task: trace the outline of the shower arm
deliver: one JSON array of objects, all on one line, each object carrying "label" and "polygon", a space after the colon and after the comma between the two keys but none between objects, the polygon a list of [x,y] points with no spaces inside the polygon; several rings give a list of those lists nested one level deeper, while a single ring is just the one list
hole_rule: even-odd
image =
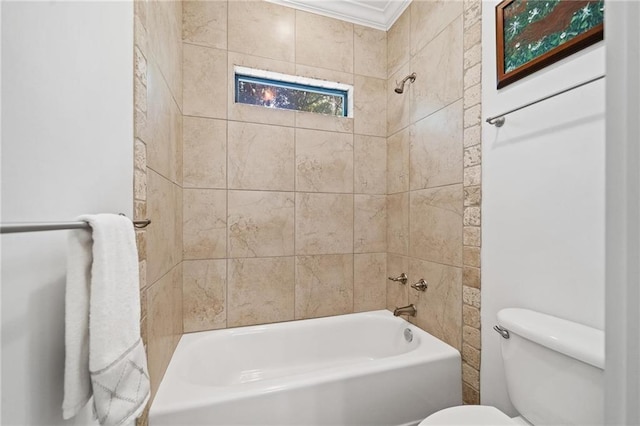
[{"label": "shower arm", "polygon": [[411,83],[414,83],[416,78],[416,73],[414,72],[409,75],[408,75],[404,78],[402,80],[399,84],[396,80],[396,84],[397,86],[394,90],[395,92],[400,94],[404,92],[404,88],[405,84],[409,79]]}]

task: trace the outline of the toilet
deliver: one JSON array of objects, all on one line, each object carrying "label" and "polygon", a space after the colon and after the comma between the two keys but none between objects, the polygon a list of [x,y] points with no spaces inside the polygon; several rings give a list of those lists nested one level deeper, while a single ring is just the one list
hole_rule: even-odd
[{"label": "toilet", "polygon": [[604,332],[581,324],[525,309],[510,308],[499,311],[496,329],[501,336],[501,350],[509,397],[520,416],[511,418],[496,408],[488,406],[458,406],[441,410],[424,419],[418,426],[439,425],[604,425]]}]

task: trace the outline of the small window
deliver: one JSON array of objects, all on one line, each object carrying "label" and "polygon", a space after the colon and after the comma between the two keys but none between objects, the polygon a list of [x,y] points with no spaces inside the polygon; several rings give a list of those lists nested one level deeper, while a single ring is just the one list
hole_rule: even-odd
[{"label": "small window", "polygon": [[235,73],[235,102],[240,103],[287,110],[295,110],[344,117],[349,116],[349,95],[352,90],[351,86],[343,84],[287,75],[265,71],[255,70],[236,66]]}]

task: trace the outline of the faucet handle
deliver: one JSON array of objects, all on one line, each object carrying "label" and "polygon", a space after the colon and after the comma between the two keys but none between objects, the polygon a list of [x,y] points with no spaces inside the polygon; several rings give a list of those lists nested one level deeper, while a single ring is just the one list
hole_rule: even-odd
[{"label": "faucet handle", "polygon": [[395,282],[399,282],[403,284],[406,284],[408,279],[408,276],[403,272],[397,277],[388,277],[388,279]]},{"label": "faucet handle", "polygon": [[411,289],[412,288],[418,291],[426,291],[426,290],[428,286],[427,282],[423,279],[421,278],[418,282],[411,285]]}]

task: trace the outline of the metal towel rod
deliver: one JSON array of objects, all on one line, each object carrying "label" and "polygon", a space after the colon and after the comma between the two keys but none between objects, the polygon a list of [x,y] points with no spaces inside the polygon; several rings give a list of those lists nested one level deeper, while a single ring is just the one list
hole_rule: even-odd
[{"label": "metal towel rod", "polygon": [[[87,222],[79,221],[73,222],[56,222],[34,223],[8,223],[0,224],[0,234],[43,231],[77,229],[91,229],[89,224]],[[138,229],[146,228],[152,221],[148,219],[140,220],[133,221],[134,227]]]},{"label": "metal towel rod", "polygon": [[591,79],[577,84],[567,88],[531,102],[498,115],[493,116],[486,119],[486,122],[497,127],[502,127],[506,121],[505,116],[512,113],[546,100],[567,92],[591,83],[601,79],[605,78],[606,75],[601,75]]}]

